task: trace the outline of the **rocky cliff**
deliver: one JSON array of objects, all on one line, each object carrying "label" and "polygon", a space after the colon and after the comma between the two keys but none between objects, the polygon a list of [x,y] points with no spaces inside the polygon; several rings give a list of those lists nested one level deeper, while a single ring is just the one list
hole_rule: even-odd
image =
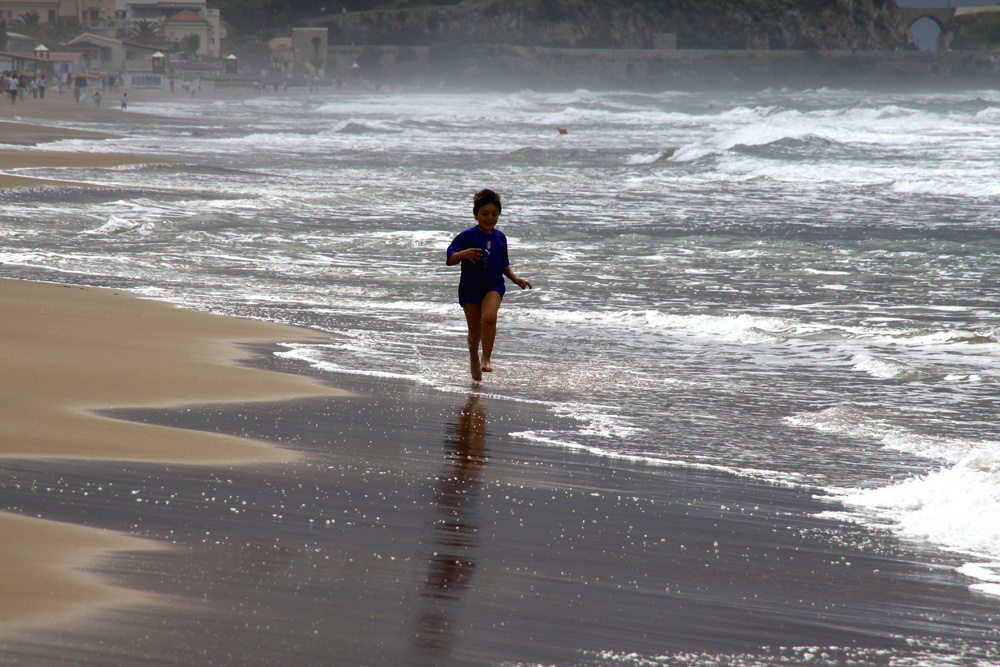
[{"label": "rocky cliff", "polygon": [[438,6],[395,7],[371,11],[342,13],[312,22],[329,28],[331,44],[410,45],[506,45],[584,48],[646,48],[672,46],[682,49],[777,50],[890,50],[909,43],[909,36],[895,0],[467,0],[454,5]]}]

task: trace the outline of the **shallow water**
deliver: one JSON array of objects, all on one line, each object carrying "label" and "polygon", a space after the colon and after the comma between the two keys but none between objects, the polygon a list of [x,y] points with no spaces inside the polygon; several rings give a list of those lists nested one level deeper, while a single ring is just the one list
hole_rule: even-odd
[{"label": "shallow water", "polygon": [[[494,187],[505,197],[500,227],[510,239],[512,264],[536,289],[505,296],[493,374],[481,385],[484,394],[570,417],[560,429],[522,430],[517,436],[540,446],[579,448],[614,459],[727,471],[770,483],[816,488],[846,501],[846,517],[968,553],[969,562],[1000,561],[1000,426],[994,412],[1000,377],[1000,225],[997,221],[1000,95],[993,91],[941,94],[880,94],[819,90],[728,94],[662,93],[401,93],[267,97],[217,102],[193,100],[131,106],[165,118],[155,126],[123,120],[122,137],[102,142],[60,141],[41,149],[138,153],[174,160],[179,164],[97,170],[33,170],[34,174],[114,184],[111,194],[52,190],[2,192],[0,274],[122,287],[191,307],[314,327],[333,334],[330,343],[288,346],[279,354],[325,373],[398,378],[454,395],[468,391],[463,317],[456,302],[457,268],[444,266],[444,249],[455,234],[472,224],[471,196],[479,187]],[[969,584],[994,592],[996,570],[968,568]]]}]

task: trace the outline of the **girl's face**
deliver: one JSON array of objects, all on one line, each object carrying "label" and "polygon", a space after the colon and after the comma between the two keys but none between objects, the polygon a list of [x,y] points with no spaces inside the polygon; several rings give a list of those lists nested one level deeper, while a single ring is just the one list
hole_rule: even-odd
[{"label": "girl's face", "polygon": [[481,207],[475,215],[478,224],[478,228],[485,233],[490,233],[497,223],[500,212],[496,205],[492,204],[487,204]]}]

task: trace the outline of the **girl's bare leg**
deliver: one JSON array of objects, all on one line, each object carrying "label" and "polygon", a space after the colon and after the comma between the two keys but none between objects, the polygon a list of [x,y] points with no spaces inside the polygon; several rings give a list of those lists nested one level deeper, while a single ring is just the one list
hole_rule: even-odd
[{"label": "girl's bare leg", "polygon": [[482,341],[482,349],[481,368],[482,372],[492,372],[493,368],[490,361],[496,335],[497,317],[502,298],[498,292],[490,291],[485,295],[481,304],[481,324],[480,328]]},{"label": "girl's bare leg", "polygon": [[476,303],[465,303],[463,306],[467,322],[468,330],[468,345],[470,356],[470,371],[473,379],[477,382],[482,381],[482,369],[479,354],[479,347],[482,334],[482,304]]}]

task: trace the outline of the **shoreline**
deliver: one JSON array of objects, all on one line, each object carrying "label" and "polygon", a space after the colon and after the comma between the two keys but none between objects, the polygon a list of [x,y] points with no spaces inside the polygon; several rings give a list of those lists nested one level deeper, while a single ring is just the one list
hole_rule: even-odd
[{"label": "shoreline", "polygon": [[105,107],[99,108],[85,102],[78,104],[68,95],[59,96],[53,92],[45,100],[28,97],[11,105],[4,99],[0,105],[0,189],[46,186],[102,187],[96,184],[48,178],[37,178],[21,170],[84,167],[104,168],[136,164],[160,164],[169,162],[152,157],[98,152],[76,153],[37,149],[39,145],[66,139],[100,140],[118,136],[114,131],[114,121],[127,114],[131,118],[156,118],[137,112]]},{"label": "shoreline", "polygon": [[[5,314],[0,327],[5,354],[0,359],[0,371],[5,379],[0,395],[0,419],[6,426],[0,438],[0,455],[4,460],[123,461],[189,465],[242,465],[292,460],[296,455],[263,442],[217,433],[203,433],[122,421],[98,414],[94,411],[133,406],[206,404],[281,400],[310,396],[343,396],[347,394],[304,377],[249,368],[235,363],[249,354],[241,345],[265,341],[314,339],[317,334],[281,325],[210,315],[140,298],[115,290],[0,279],[0,306]],[[0,609],[0,625],[60,618],[64,610],[133,599],[131,592],[105,586],[78,570],[108,551],[143,550],[163,547],[129,535],[5,513],[0,515],[0,528],[6,537],[0,551],[0,590],[5,591]]]},{"label": "shoreline", "polygon": [[[629,665],[671,654],[753,657],[760,666],[806,660],[817,646],[843,661],[867,662],[883,655],[932,657],[943,646],[988,645],[999,636],[984,620],[996,611],[995,599],[973,593],[946,554],[820,515],[837,506],[807,489],[783,488],[720,472],[640,465],[567,449],[534,445],[515,434],[559,422],[544,406],[526,405],[475,390],[452,395],[391,378],[336,376],[337,390],[322,385],[294,362],[264,353],[277,340],[328,338],[309,331],[195,312],[107,289],[0,279],[4,377],[36,376],[3,390],[4,423],[22,427],[22,436],[0,435],[6,503],[0,530],[22,530],[0,550],[0,587],[13,593],[0,606],[0,653],[9,664],[201,664],[222,662],[265,666],[338,654],[355,664],[529,663],[599,665],[607,658]],[[96,428],[96,444],[81,450],[86,424]],[[258,351],[247,366],[231,364],[248,353],[241,343]],[[32,450],[23,449],[28,433],[36,437]]]},{"label": "shoreline", "polygon": [[[681,665],[689,656],[702,656],[707,664],[868,664],[894,658],[932,663],[957,651],[996,660],[995,600],[970,592],[946,554],[818,514],[836,505],[806,489],[783,488],[715,471],[646,466],[561,448],[534,446],[514,434],[558,422],[546,409],[478,392],[447,394],[401,380],[338,375],[334,382],[352,392],[351,397],[196,408],[113,411],[120,418],[195,430],[288,437],[299,458],[267,469],[159,469],[140,465],[111,470],[93,461],[71,467],[23,461],[5,477],[47,488],[23,501],[22,510],[76,523],[98,516],[104,529],[126,529],[174,546],[168,552],[127,554],[103,564],[100,574],[171,602],[106,610],[97,623],[28,632],[0,647],[33,657],[23,664],[72,664],[83,657],[94,664],[321,664],[332,654],[351,664],[437,664]],[[135,501],[130,490],[139,488],[145,499],[170,495],[170,507]],[[294,370],[285,359],[258,357],[266,368]]]}]

